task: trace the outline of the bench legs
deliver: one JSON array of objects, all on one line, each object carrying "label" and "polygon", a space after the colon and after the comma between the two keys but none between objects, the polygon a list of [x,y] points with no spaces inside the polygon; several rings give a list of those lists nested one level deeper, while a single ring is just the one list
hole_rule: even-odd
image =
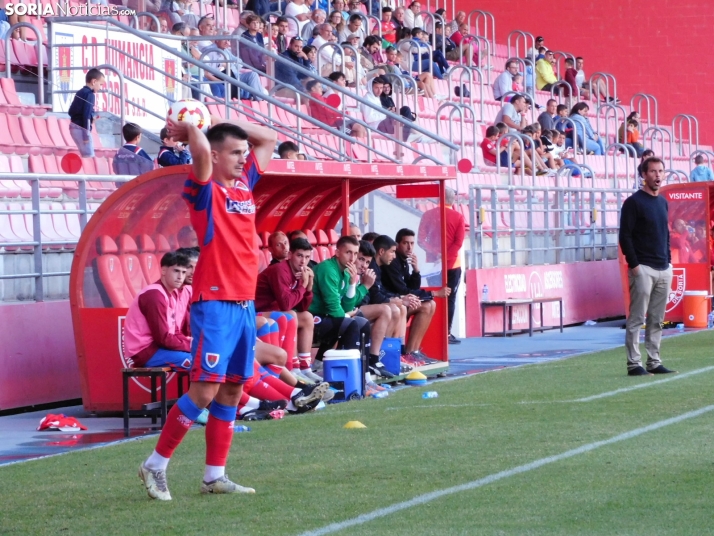
[{"label": "bench legs", "polygon": [[129,399],[129,378],[127,374],[123,374],[123,421],[124,433],[125,437],[129,437],[129,406],[130,408]]}]

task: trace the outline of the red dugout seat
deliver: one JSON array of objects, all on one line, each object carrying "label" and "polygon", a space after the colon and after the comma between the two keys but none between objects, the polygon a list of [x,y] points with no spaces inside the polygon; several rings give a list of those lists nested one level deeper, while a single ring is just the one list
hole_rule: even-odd
[{"label": "red dugout seat", "polygon": [[100,293],[103,289],[106,299],[112,307],[117,307],[128,308],[134,298],[130,291],[123,274],[119,257],[117,256],[118,248],[115,242],[108,236],[104,235],[97,239],[97,249],[98,257],[94,260],[95,278],[100,282]]},{"label": "red dugout seat", "polygon": [[128,234],[123,234],[118,237],[117,242],[120,262],[125,281],[132,296],[136,296],[147,284],[147,281],[143,274],[140,262],[137,255],[138,249],[135,241]]},{"label": "red dugout seat", "polygon": [[150,285],[161,278],[160,262],[155,253],[156,247],[153,241],[149,235],[144,234],[138,236],[136,241],[139,253],[138,256],[141,269],[145,279]]},{"label": "red dugout seat", "polygon": [[322,261],[330,259],[332,256],[328,247],[329,242],[327,233],[322,230],[317,230],[317,248],[320,259]]},{"label": "red dugout seat", "polygon": [[167,252],[171,251],[171,248],[167,239],[165,235],[161,234],[155,234],[153,240],[155,245],[157,257],[161,258]]}]

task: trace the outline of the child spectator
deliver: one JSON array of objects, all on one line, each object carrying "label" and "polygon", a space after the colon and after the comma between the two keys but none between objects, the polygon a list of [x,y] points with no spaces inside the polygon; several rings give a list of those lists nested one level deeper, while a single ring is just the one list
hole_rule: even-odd
[{"label": "child spectator", "polygon": [[153,159],[138,145],[142,136],[140,127],[133,123],[126,123],[122,129],[122,133],[125,143],[115,155],[112,163],[115,174],[122,175],[132,175],[136,176],[145,173],[154,169]]},{"label": "child spectator", "polygon": [[633,147],[636,153],[637,157],[641,156],[644,150],[643,145],[639,141],[639,129],[638,131],[639,124],[636,120],[630,119],[627,123],[627,145]]},{"label": "child spectator", "polygon": [[503,147],[496,148],[496,143],[499,136],[499,129],[495,126],[489,126],[486,130],[485,136],[480,145],[482,150],[484,162],[488,165],[497,166],[496,156],[503,150]]},{"label": "child spectator", "polygon": [[190,164],[192,161],[189,150],[182,143],[175,141],[168,135],[166,126],[160,132],[160,136],[163,145],[160,146],[157,161],[160,166],[165,167],[186,164]]},{"label": "child spectator", "polygon": [[[311,116],[325,124],[333,127],[341,130],[346,118],[339,113],[328,108],[327,102],[322,93],[322,84],[317,80],[312,80],[306,84],[306,88],[310,95],[314,100],[309,100],[309,110]],[[366,133],[365,128],[351,120],[347,119],[345,127],[347,133],[355,137],[366,137]]]},{"label": "child spectator", "polygon": [[572,130],[572,127],[567,120],[568,116],[568,110],[567,105],[559,104],[556,109],[557,116],[553,120],[553,124],[555,129],[563,133],[565,133]]},{"label": "child spectator", "polygon": [[697,182],[714,181],[714,174],[708,164],[705,164],[703,156],[700,154],[695,157],[695,161],[696,167],[691,171],[690,181]]},{"label": "child spectator", "polygon": [[519,73],[513,76],[513,82],[512,87],[513,91],[515,91],[521,94],[524,90],[523,82],[523,78],[522,74]]},{"label": "child spectator", "polygon": [[103,74],[100,70],[93,68],[88,71],[85,77],[86,85],[76,93],[75,97],[68,110],[71,122],[70,127],[70,133],[82,157],[95,157],[92,137],[90,133],[92,128],[94,115],[95,99],[95,94],[105,84],[105,78]]}]

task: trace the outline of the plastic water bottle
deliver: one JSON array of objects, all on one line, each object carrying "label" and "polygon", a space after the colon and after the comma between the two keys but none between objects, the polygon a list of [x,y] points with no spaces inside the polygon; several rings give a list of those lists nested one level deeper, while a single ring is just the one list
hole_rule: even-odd
[{"label": "plastic water bottle", "polygon": [[438,398],[438,392],[434,391],[427,391],[429,392],[424,392],[421,397],[425,399]]},{"label": "plastic water bottle", "polygon": [[371,394],[372,398],[384,398],[388,397],[389,393],[386,391],[381,391]]},{"label": "plastic water bottle", "polygon": [[484,284],[482,292],[482,302],[490,301],[489,300],[489,290],[487,285],[485,284]]},{"label": "plastic water bottle", "polygon": [[676,327],[679,332],[683,332],[684,330],[684,324],[682,323],[678,323]]},{"label": "plastic water bottle", "polygon": [[707,324],[709,329],[710,329],[714,328],[714,311],[711,311],[708,316],[708,320]]},{"label": "plastic water bottle", "polygon": [[251,428],[247,426],[243,425],[236,425],[238,426],[234,426],[234,433],[247,432],[251,431]]}]

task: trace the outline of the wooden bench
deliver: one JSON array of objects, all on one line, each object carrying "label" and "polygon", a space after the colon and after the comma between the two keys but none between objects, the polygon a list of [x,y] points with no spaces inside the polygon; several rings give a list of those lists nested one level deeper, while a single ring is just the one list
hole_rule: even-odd
[{"label": "wooden bench", "polygon": [[[167,400],[166,396],[168,375],[173,372],[177,373],[178,389],[178,396],[183,396],[183,378],[188,376],[188,371],[175,371],[170,367],[155,367],[151,368],[122,368],[123,392],[123,421],[125,437],[129,437],[129,417],[151,417],[153,425],[157,423],[157,417],[161,417],[161,427],[165,425],[168,406],[173,404],[177,400]],[[151,403],[143,404],[141,409],[135,410],[130,410],[129,387],[129,380],[134,377],[149,377],[151,382]],[[161,393],[158,402],[157,379],[160,379]]]}]

